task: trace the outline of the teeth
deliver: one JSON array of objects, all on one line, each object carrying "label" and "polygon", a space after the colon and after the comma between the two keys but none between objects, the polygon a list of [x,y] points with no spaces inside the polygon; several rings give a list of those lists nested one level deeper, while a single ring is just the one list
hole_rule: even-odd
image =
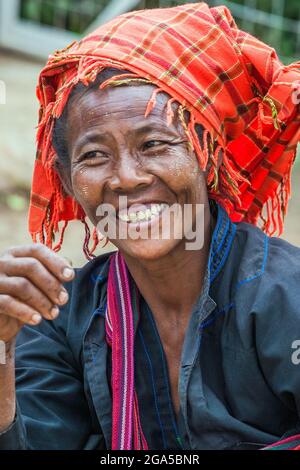
[{"label": "teeth", "polygon": [[129,217],[132,222],[136,222],[137,218],[137,213],[132,213],[128,215],[130,216]]},{"label": "teeth", "polygon": [[142,211],[139,211],[137,215],[138,220],[144,220],[146,217],[146,212]]},{"label": "teeth", "polygon": [[148,208],[144,211],[130,212],[132,213],[126,214],[119,214],[119,218],[123,221],[126,222],[130,222],[128,221],[134,222],[146,220],[151,220],[166,208],[168,207],[168,204],[162,203],[160,204],[151,204],[151,208]]},{"label": "teeth", "polygon": [[151,209],[150,212],[154,215],[158,214],[159,213],[159,209],[157,205],[153,205],[152,207],[151,205]]},{"label": "teeth", "polygon": [[128,215],[126,214],[120,214],[119,216],[121,220],[125,222],[129,222],[130,219]]}]

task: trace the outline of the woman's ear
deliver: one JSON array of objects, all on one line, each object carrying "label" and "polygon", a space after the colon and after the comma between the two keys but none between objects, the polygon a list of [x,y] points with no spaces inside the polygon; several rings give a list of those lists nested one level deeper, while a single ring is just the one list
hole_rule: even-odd
[{"label": "woman's ear", "polygon": [[67,195],[74,197],[74,195],[71,181],[70,172],[69,168],[65,167],[60,161],[56,156],[56,158],[54,164],[54,168],[57,172],[61,181],[63,188]]}]

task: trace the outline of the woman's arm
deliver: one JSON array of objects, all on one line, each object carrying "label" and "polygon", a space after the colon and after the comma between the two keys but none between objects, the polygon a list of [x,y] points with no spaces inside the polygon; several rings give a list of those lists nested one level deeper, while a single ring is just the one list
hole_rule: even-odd
[{"label": "woman's arm", "polygon": [[14,420],[16,407],[15,390],[15,340],[13,340],[5,344],[5,348],[6,350],[3,359],[0,363],[0,434],[7,429],[12,424]]},{"label": "woman's arm", "polygon": [[[75,358],[65,333],[69,314],[69,308],[67,304],[61,311],[60,316],[54,321],[44,320],[38,327],[25,326],[17,337],[15,355],[16,395],[16,414],[14,424],[0,436],[0,449],[60,450],[105,449],[104,437],[100,429],[94,429],[87,399],[85,394],[82,367]],[[71,297],[71,284],[68,288]]]},{"label": "woman's arm", "polygon": [[[67,265],[66,261],[44,246],[39,244],[9,248],[0,258],[0,339],[3,352],[0,362],[0,430],[2,446],[10,448],[10,443],[6,441],[11,430],[14,434],[14,426],[11,426],[14,420],[16,412],[15,367],[15,338],[25,325],[38,325],[44,319],[50,321],[57,317],[59,310],[58,305],[65,305],[68,299],[68,293],[62,284],[74,278],[74,270]],[[14,445],[19,448],[18,442],[22,439],[15,435],[13,440],[15,440]]]},{"label": "woman's arm", "polygon": [[256,303],[258,312],[255,324],[255,333],[257,349],[257,356],[265,379],[273,392],[281,401],[295,418],[295,426],[291,429],[287,429],[283,437],[300,433],[300,352],[298,348],[300,344],[300,249],[280,239],[275,237],[269,239],[269,253],[265,268],[264,279],[257,294],[258,299]]}]

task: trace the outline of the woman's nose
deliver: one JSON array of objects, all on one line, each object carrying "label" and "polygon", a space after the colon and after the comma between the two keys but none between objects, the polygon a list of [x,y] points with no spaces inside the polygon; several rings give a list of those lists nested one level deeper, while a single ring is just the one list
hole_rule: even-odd
[{"label": "woman's nose", "polygon": [[109,182],[109,186],[112,191],[126,192],[135,190],[135,189],[150,185],[153,181],[154,177],[151,173],[147,172],[136,159],[132,157],[127,156],[121,158],[117,164],[114,169],[114,173]]}]

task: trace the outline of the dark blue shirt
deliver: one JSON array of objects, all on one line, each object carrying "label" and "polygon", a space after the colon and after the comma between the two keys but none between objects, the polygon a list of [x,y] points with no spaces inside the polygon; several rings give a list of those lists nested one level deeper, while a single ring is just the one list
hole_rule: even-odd
[{"label": "dark blue shirt", "polygon": [[[270,238],[258,228],[246,223],[233,224],[224,210],[217,205],[217,221],[213,234],[203,288],[192,310],[183,346],[179,376],[180,414],[176,419],[171,399],[167,363],[153,316],[145,300],[141,299],[141,317],[136,327],[135,360],[135,378],[143,429],[150,449],[255,449],[276,441],[283,437],[300,432],[300,366],[295,345],[300,338],[300,249],[276,237]],[[110,381],[111,367],[111,352],[105,340],[104,319],[109,253],[95,259],[77,271],[75,281],[66,285],[71,299],[54,322],[44,321],[37,327],[25,326],[18,337],[16,355],[17,411],[16,420],[8,430],[0,436],[0,449],[111,449],[112,406]]]}]

